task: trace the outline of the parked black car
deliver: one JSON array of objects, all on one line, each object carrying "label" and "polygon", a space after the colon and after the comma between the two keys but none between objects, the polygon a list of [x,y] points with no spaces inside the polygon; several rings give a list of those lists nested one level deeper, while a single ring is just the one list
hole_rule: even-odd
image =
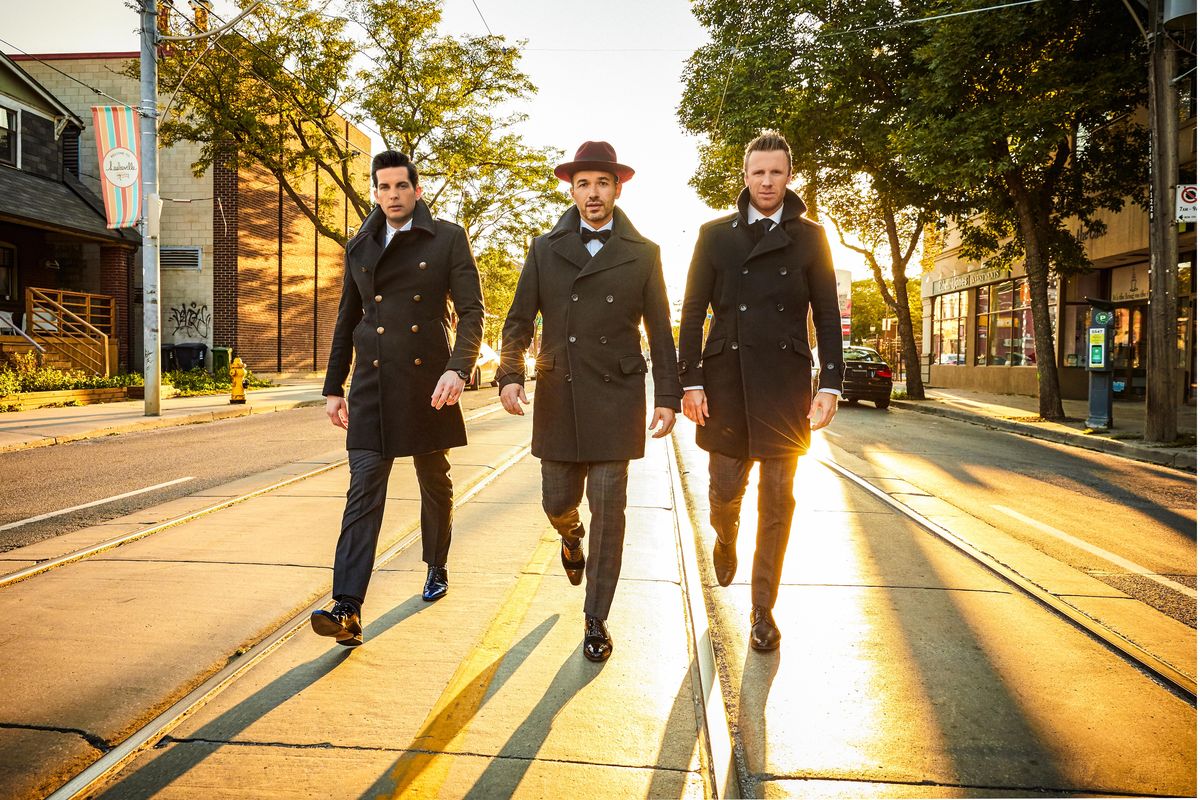
[{"label": "parked black car", "polygon": [[850,402],[856,402],[861,399],[872,400],[879,409],[886,409],[890,403],[893,381],[892,369],[874,349],[861,346],[844,346],[843,351],[845,370],[842,391],[844,399]]}]

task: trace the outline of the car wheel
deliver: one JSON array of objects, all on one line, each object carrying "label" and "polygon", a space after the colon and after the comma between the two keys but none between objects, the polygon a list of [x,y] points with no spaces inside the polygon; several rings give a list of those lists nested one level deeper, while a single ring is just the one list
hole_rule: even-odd
[{"label": "car wheel", "polygon": [[890,398],[886,398],[884,399],[876,400],[875,403],[876,407],[881,410],[885,410],[889,407],[890,403]]}]

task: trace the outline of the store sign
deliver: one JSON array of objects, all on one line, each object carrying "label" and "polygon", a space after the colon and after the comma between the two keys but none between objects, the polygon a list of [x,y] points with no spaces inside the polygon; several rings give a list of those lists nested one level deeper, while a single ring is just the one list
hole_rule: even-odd
[{"label": "store sign", "polygon": [[1197,219],[1197,184],[1185,185],[1181,184],[1176,187],[1176,222],[1183,223],[1195,223]]},{"label": "store sign", "polygon": [[995,267],[993,268],[977,270],[933,281],[932,286],[932,295],[938,295],[958,291],[1007,279],[1012,275],[1009,267]]},{"label": "store sign", "polygon": [[1146,264],[1127,266],[1118,267],[1111,269],[1111,292],[1110,299],[1114,302],[1123,302],[1149,299],[1149,268]]}]

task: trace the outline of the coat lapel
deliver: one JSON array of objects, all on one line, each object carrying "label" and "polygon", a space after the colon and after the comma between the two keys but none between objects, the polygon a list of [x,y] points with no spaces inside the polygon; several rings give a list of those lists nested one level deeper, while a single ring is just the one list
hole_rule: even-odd
[{"label": "coat lapel", "polygon": [[[804,213],[806,206],[802,199],[788,188],[785,193],[785,200],[780,224],[776,225],[754,245],[744,261],[749,261],[762,255],[786,248],[793,242],[787,231],[790,222]],[[743,235],[750,236],[748,220],[749,210],[749,192],[744,188],[737,200],[739,215],[737,225],[745,228]]]},{"label": "coat lapel", "polygon": [[577,234],[580,227],[580,219],[578,209],[572,205],[560,218],[548,235],[551,242],[551,249],[557,254],[579,269],[583,269],[592,257]]},{"label": "coat lapel", "polygon": [[609,240],[583,268],[579,277],[590,275],[625,264],[636,259],[639,254],[637,245],[648,242],[637,231],[619,208],[614,210],[614,218],[613,233]]}]

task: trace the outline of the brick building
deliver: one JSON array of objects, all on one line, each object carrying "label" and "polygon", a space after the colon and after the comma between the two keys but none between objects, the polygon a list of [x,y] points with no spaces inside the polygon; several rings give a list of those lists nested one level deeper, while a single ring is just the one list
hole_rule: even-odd
[{"label": "brick building", "polygon": [[[190,343],[229,347],[256,372],[323,370],[341,289],[342,247],[318,234],[313,224],[283,190],[279,182],[259,167],[239,163],[232,152],[198,178],[191,167],[199,158],[201,145],[186,142],[159,149],[160,194],[164,198],[160,244],[161,329],[163,344]],[[55,94],[79,117],[90,121],[92,105],[102,102],[88,87],[95,87],[127,103],[137,105],[139,81],[127,74],[138,53],[54,53],[11,57]],[[346,230],[360,223],[344,197],[314,170],[292,181],[307,188],[301,194],[309,198],[318,195]],[[98,192],[95,139],[85,133],[79,144],[80,181]],[[364,188],[369,182],[369,137],[348,123],[341,123],[346,137],[365,154],[352,165]],[[129,300],[134,320],[142,318],[140,257],[134,272]],[[142,353],[141,324],[129,331],[135,355]],[[131,359],[132,369],[141,369],[141,355]]]}]

